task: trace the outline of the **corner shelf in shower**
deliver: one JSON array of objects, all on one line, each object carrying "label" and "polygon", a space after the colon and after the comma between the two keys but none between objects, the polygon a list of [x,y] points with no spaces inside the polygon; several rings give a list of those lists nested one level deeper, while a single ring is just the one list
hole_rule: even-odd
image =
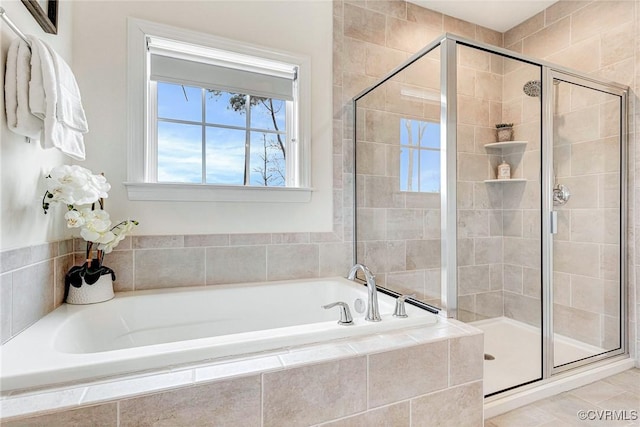
[{"label": "corner shelf in shower", "polygon": [[492,179],[484,180],[484,183],[506,183],[523,182],[527,182],[527,179],[517,178],[512,178],[510,179]]},{"label": "corner shelf in shower", "polygon": [[503,142],[489,143],[484,145],[485,148],[492,148],[499,149],[508,148],[521,147],[525,146],[528,142],[529,141],[505,141],[507,142]]}]

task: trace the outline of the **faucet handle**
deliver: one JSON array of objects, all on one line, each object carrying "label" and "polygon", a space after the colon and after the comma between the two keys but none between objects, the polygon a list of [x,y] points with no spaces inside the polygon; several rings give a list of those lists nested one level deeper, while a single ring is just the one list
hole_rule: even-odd
[{"label": "faucet handle", "polygon": [[405,301],[408,298],[412,298],[416,296],[415,294],[411,294],[409,295],[402,295],[396,299],[396,304],[395,309],[393,315],[395,317],[405,318],[409,316],[406,314]]},{"label": "faucet handle", "polygon": [[353,319],[351,315],[349,307],[347,303],[340,301],[325,305],[321,307],[325,309],[329,309],[337,306],[340,307],[340,319],[337,323],[341,325],[353,325]]}]

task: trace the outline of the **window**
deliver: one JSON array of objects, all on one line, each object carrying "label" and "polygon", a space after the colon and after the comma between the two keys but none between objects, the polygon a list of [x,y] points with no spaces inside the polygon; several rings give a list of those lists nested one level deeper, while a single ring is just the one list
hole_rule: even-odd
[{"label": "window", "polygon": [[[138,89],[129,94],[131,111],[142,106],[143,126],[130,123],[129,181],[127,185],[130,199],[140,200],[307,201],[310,197],[309,189],[308,126],[309,106],[308,59],[215,37],[136,20],[130,20],[129,59],[142,70],[130,71],[130,86]],[[259,187],[270,191],[261,191],[257,200],[256,191]],[[140,95],[143,103],[132,97]]]},{"label": "window", "polygon": [[438,123],[404,118],[400,118],[400,190],[408,192],[423,192],[436,193],[440,191],[440,124]]}]

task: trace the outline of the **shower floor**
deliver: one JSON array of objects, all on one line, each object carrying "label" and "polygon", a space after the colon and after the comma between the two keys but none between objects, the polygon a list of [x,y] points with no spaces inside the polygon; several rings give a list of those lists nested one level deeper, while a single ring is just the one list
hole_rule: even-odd
[{"label": "shower floor", "polygon": [[[484,394],[486,395],[541,378],[541,333],[540,329],[506,317],[498,317],[469,323],[484,331],[484,352],[495,359],[484,361]],[[555,347],[554,354],[556,366],[597,354],[602,353],[603,349],[556,334],[554,338]]]}]

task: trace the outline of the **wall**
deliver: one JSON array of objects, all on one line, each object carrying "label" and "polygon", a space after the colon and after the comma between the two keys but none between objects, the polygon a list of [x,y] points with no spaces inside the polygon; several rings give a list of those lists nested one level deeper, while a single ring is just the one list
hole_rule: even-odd
[{"label": "wall", "polygon": [[[4,111],[0,116],[0,234],[0,248],[16,248],[0,253],[0,342],[3,343],[58,306],[63,299],[64,272],[73,265],[72,240],[61,240],[70,235],[61,224],[59,215],[44,215],[40,203],[44,190],[42,183],[43,174],[55,166],[65,163],[68,159],[56,150],[43,150],[37,141],[26,143],[25,138],[9,131]],[[72,63],[72,36],[73,8],[70,2],[61,2],[59,6],[58,25],[58,35],[46,34],[19,0],[1,2],[8,16],[24,33],[41,38],[54,47],[67,62]],[[4,74],[7,52],[12,41],[17,37],[10,28],[3,23],[0,27],[1,34],[0,45],[2,53],[0,57],[0,85],[4,88]],[[0,105],[4,105],[4,90],[0,90]]]},{"label": "wall", "polygon": [[[332,211],[333,198],[331,169],[325,166],[331,164],[331,3],[324,1],[223,1],[209,2],[180,0],[176,1],[135,1],[131,2],[91,1],[74,2],[74,33],[83,35],[74,39],[74,69],[78,76],[80,89],[85,95],[84,103],[91,129],[87,137],[87,161],[83,164],[90,169],[104,172],[113,185],[106,206],[113,218],[135,217],[140,223],[137,233],[141,235],[298,232],[329,232],[333,230]],[[127,16],[277,49],[308,55],[311,60],[311,146],[313,195],[310,203],[160,202],[129,201],[122,183],[126,181],[127,149],[127,101],[126,96]],[[302,33],[305,37],[291,37]]]},{"label": "wall", "polygon": [[[635,357],[640,339],[637,329],[638,320],[637,275],[640,262],[637,250],[638,234],[638,192],[640,181],[635,171],[638,164],[638,139],[639,129],[638,92],[640,88],[640,13],[637,2],[621,1],[596,1],[584,2],[560,1],[505,33],[504,40],[506,48],[543,59],[631,87],[629,117],[629,155],[628,168],[629,172],[628,211],[628,261],[629,329],[631,355]],[[570,325],[580,325],[583,336],[605,330],[604,325],[592,318],[594,313],[585,313],[576,309],[575,305],[585,298],[593,302],[590,311],[596,305],[605,310],[605,296],[599,292],[595,295],[586,280],[562,276],[563,271],[556,273],[556,304],[565,303],[561,308],[565,331],[571,330]],[[573,231],[573,237],[580,240],[576,227],[571,230],[566,228],[565,239],[572,239],[569,231]],[[571,308],[570,295],[573,295],[574,307]],[[565,244],[580,244],[575,242],[565,242]],[[598,276],[597,280],[607,278]]]},{"label": "wall", "polygon": [[[0,179],[2,183],[0,190],[0,249],[15,248],[62,239],[71,235],[59,223],[60,218],[56,215],[43,215],[40,201],[44,192],[42,177],[53,167],[67,162],[71,159],[56,150],[43,150],[38,142],[34,141],[29,144],[25,143],[25,138],[9,131],[3,107],[3,112],[0,116]],[[59,6],[58,27],[58,34],[54,35],[45,33],[22,3],[17,0],[2,1],[2,5],[10,19],[26,34],[38,37],[50,44],[69,63],[73,62],[72,47],[73,27],[73,5],[69,2],[61,2]],[[12,41],[18,36],[4,23],[0,29],[1,33],[0,83],[4,89],[4,75],[7,52]],[[0,102],[4,107],[4,90],[0,94]]]}]

